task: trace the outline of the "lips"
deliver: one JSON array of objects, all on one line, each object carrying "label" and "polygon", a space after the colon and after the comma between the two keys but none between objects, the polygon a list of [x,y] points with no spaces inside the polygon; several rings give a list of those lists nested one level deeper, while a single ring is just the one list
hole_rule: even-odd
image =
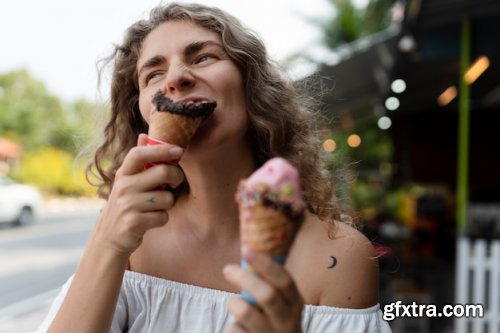
[{"label": "lips", "polygon": [[217,104],[215,101],[211,101],[206,98],[200,97],[188,97],[174,102],[169,98],[160,90],[158,90],[153,97],[152,101],[155,106],[158,112],[167,112],[171,113],[178,114],[189,117],[199,117],[206,118],[212,114]]}]

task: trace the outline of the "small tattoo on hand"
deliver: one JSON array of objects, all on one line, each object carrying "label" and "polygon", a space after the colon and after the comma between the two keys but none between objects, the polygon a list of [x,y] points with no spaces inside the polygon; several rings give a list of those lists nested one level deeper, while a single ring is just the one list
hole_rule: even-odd
[{"label": "small tattoo on hand", "polygon": [[155,202],[154,197],[152,197],[148,199],[145,201],[152,204]]},{"label": "small tattoo on hand", "polygon": [[327,267],[330,269],[333,268],[337,265],[337,258],[334,256],[330,256],[330,257],[332,261],[331,265]]}]

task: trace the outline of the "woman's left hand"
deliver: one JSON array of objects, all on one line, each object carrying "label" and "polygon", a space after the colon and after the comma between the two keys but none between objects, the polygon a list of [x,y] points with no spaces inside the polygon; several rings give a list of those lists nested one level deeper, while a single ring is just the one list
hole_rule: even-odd
[{"label": "woman's left hand", "polygon": [[234,296],[230,298],[227,305],[229,313],[235,318],[235,322],[230,327],[227,333],[248,332],[256,333],[261,332],[300,333],[301,317],[304,302],[291,276],[284,267],[272,261],[269,255],[253,252],[243,258],[248,262],[255,272],[246,271],[238,265],[227,265],[224,269],[225,278],[230,282],[253,296],[260,307],[252,306],[240,296]]}]

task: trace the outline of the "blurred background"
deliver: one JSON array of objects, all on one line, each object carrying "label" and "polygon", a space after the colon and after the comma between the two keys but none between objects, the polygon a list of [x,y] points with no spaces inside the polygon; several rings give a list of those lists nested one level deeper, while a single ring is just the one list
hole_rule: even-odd
[{"label": "blurred background", "polygon": [[[394,332],[500,332],[500,164],[498,149],[500,128],[500,2],[496,0],[336,0],[292,1],[215,1],[198,1],[220,7],[232,13],[262,36],[271,53],[299,84],[313,87],[323,103],[319,113],[324,154],[336,178],[336,191],[343,208],[376,246],[380,262],[380,302],[382,307],[396,300],[438,305],[475,303],[484,305],[486,312],[484,318],[399,318],[391,322]],[[107,110],[107,83],[105,74],[101,92],[97,87],[95,62],[109,53],[112,42],[119,42],[126,27],[156,5],[156,1],[110,1],[105,3],[93,1],[71,7],[60,0],[41,2],[32,1],[28,11],[26,4],[3,2],[0,6],[0,39],[4,45],[0,59],[0,332],[22,332],[35,328],[43,318],[58,288],[74,271],[102,203],[83,175],[92,142]]]}]

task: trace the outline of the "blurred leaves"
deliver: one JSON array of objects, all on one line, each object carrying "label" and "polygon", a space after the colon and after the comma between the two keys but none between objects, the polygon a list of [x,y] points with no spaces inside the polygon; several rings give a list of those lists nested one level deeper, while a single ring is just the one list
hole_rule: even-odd
[{"label": "blurred leaves", "polygon": [[26,69],[20,69],[0,75],[0,137],[4,137],[22,145],[23,153],[18,168],[12,171],[12,176],[21,181],[33,183],[48,192],[65,195],[89,194],[89,188],[82,185],[83,179],[83,165],[74,165],[74,158],[82,148],[90,143],[96,127],[96,121],[94,115],[105,112],[105,106],[81,99],[73,102],[64,102],[48,91],[42,82],[32,77]]},{"label": "blurred leaves", "polygon": [[327,46],[332,49],[342,44],[349,43],[357,39],[362,36],[363,25],[359,24],[362,19],[362,14],[360,10],[356,8],[352,2],[348,0],[329,0],[330,4],[335,8],[337,13],[335,16],[321,24],[324,32],[324,41]]},{"label": "blurred leaves", "polygon": [[14,140],[22,145],[25,151],[32,151],[44,146],[50,146],[74,153],[77,151],[77,147],[83,142],[87,141],[90,137],[89,129],[96,126],[92,124],[93,119],[91,116],[97,105],[81,100],[71,103],[64,103],[57,97],[48,92],[43,83],[32,77],[26,69],[0,74],[0,135]]},{"label": "blurred leaves", "polygon": [[[331,109],[326,112],[333,118],[327,137],[336,141],[336,148],[334,152],[326,154],[328,165],[335,174],[337,181],[336,193],[340,198],[350,197],[350,204],[344,205],[344,209],[360,211],[365,219],[371,219],[385,209],[384,197],[390,177],[393,148],[392,140],[388,132],[379,129],[373,117],[369,116],[373,114],[373,109],[364,110],[362,119],[353,119],[348,110],[344,110],[345,116],[340,115],[339,110]],[[367,0],[366,5],[361,7],[354,0],[327,0],[333,9],[331,17],[316,20],[315,24],[321,29],[324,47],[334,52],[344,45],[388,28],[391,23],[391,9],[397,0]],[[361,138],[361,143],[357,148],[348,147],[347,140],[350,134],[358,134]],[[353,81],[364,79],[352,77]],[[333,126],[338,117],[338,125]],[[350,121],[342,121],[343,117]],[[393,202],[391,208],[395,211]]]},{"label": "blurred leaves", "polygon": [[58,98],[48,93],[42,83],[32,78],[26,70],[17,70],[6,74],[0,75],[0,133],[4,136],[12,138],[21,143],[24,148],[29,150],[42,145],[50,144],[54,130],[64,125],[64,118],[61,103]]},{"label": "blurred leaves", "polygon": [[85,166],[81,163],[75,162],[74,156],[68,152],[53,147],[47,146],[24,156],[20,168],[12,174],[13,178],[21,182],[34,184],[46,193],[54,195],[77,196],[94,194],[94,190],[86,181],[83,173]]},{"label": "blurred leaves", "polygon": [[335,15],[323,21],[319,21],[318,25],[323,32],[323,37],[325,45],[330,49],[334,49],[340,45],[350,43],[362,37],[367,36],[385,29],[390,25],[390,10],[397,0],[370,0],[366,6],[361,8],[356,7],[353,1],[349,0],[327,0],[335,10]]}]

